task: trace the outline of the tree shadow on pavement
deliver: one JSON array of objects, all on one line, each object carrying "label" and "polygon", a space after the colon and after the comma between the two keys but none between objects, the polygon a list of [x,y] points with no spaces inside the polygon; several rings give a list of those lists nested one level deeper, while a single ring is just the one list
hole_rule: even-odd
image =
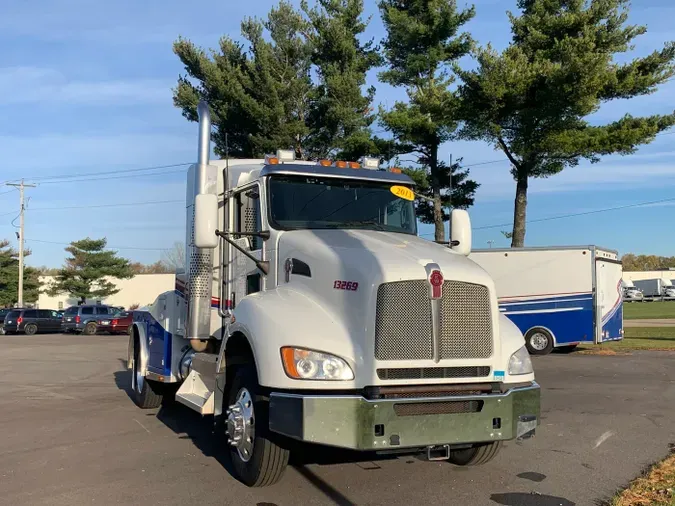
[{"label": "tree shadow on pavement", "polygon": [[527,493],[504,493],[502,494],[493,494],[489,497],[492,501],[500,505],[507,506],[575,506],[575,503],[560,497],[546,495]]}]

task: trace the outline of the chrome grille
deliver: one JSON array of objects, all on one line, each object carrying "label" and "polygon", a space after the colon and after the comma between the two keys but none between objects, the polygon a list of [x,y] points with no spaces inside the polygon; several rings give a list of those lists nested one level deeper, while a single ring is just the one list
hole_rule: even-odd
[{"label": "chrome grille", "polygon": [[426,280],[415,280],[381,284],[378,290],[375,332],[375,357],[379,360],[421,360],[433,358],[432,328],[432,319],[429,295],[429,286]]},{"label": "chrome grille", "polygon": [[489,358],[493,352],[492,325],[489,292],[485,286],[455,281],[445,281],[443,288],[443,296],[440,302],[440,359]]},{"label": "chrome grille", "polygon": [[[430,289],[427,280],[414,280],[387,283],[380,285],[378,291],[375,333],[375,358],[379,360],[428,360],[434,358],[434,347],[432,325],[432,302],[430,298]],[[446,281],[443,286],[443,296],[438,302],[439,333],[437,337],[438,359],[462,359],[489,358],[493,352],[493,334],[489,292],[486,286],[458,281]]]}]

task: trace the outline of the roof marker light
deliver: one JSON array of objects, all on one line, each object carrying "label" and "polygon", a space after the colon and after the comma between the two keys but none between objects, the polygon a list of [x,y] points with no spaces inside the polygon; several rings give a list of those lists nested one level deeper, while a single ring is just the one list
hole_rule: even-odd
[{"label": "roof marker light", "polygon": [[295,154],[293,150],[278,149],[276,155],[276,156],[280,162],[291,162],[295,160]]},{"label": "roof marker light", "polygon": [[347,162],[345,161],[340,160],[335,162],[335,166],[339,168],[347,168]]},{"label": "roof marker light", "polygon": [[402,173],[402,169],[401,169],[397,167],[392,167],[388,170],[393,173],[400,174]]},{"label": "roof marker light", "polygon": [[360,160],[362,167],[368,169],[376,169],[376,171],[379,167],[379,158],[367,157],[362,157]]},{"label": "roof marker light", "polygon": [[351,161],[349,162],[348,163],[348,167],[352,169],[357,169],[361,168],[361,167],[360,163]]},{"label": "roof marker light", "polygon": [[318,165],[326,167],[327,166],[331,166],[332,164],[331,160],[326,159],[322,159],[317,162]]},{"label": "roof marker light", "polygon": [[265,164],[272,165],[280,164],[279,163],[279,158],[276,157],[272,155],[266,155],[265,158]]}]

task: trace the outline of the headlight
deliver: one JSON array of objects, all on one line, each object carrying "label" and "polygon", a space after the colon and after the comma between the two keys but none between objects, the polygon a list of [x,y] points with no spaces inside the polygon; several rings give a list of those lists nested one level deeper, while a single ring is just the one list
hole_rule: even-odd
[{"label": "headlight", "polygon": [[519,350],[512,354],[509,361],[508,371],[510,375],[518,375],[529,374],[533,372],[532,364],[529,353],[524,345]]},{"label": "headlight", "polygon": [[354,376],[353,372],[347,363],[343,359],[336,356],[324,353],[300,348],[286,347],[281,349],[282,360],[285,371],[288,376],[294,379],[313,380],[353,380]]}]

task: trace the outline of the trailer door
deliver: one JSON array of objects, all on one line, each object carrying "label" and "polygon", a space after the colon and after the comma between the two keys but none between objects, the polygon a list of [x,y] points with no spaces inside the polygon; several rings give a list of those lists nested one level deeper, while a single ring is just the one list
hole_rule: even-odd
[{"label": "trailer door", "polygon": [[595,285],[596,289],[595,300],[595,313],[596,319],[595,340],[598,344],[605,341],[618,340],[623,339],[622,282],[622,266],[619,260],[604,258],[595,258]]}]

